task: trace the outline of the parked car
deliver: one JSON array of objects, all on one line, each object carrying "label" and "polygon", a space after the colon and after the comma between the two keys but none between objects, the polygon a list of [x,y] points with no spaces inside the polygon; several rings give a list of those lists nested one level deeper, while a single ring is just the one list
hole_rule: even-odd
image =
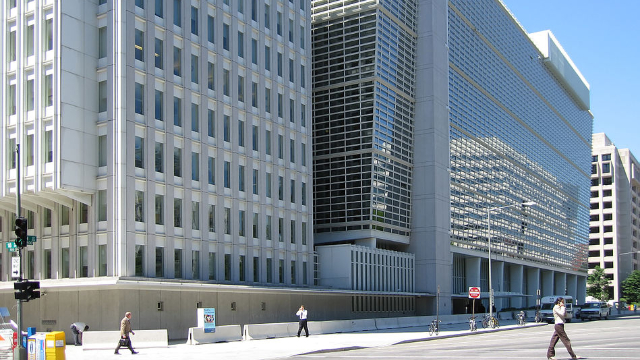
[{"label": "parked car", "polygon": [[580,317],[582,320],[587,319],[591,320],[595,318],[600,319],[607,319],[610,313],[610,309],[607,302],[588,302],[583,305],[580,313]]}]

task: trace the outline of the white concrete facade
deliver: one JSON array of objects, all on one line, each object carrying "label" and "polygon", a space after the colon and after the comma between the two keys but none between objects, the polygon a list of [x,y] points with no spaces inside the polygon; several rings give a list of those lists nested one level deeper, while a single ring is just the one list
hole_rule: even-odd
[{"label": "white concrete facade", "polygon": [[618,301],[622,295],[621,290],[621,284],[628,276],[632,272],[639,269],[640,231],[640,164],[628,149],[620,149],[603,133],[593,134],[591,204],[590,221],[589,266],[590,272],[597,266],[601,267],[610,281],[611,289],[610,300]]}]

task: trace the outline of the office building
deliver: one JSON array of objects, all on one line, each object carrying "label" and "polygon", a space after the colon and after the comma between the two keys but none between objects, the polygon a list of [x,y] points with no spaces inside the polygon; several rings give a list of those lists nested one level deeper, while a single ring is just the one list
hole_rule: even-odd
[{"label": "office building", "polygon": [[620,149],[603,133],[593,134],[593,145],[591,175],[591,188],[589,250],[588,266],[590,273],[597,265],[604,269],[605,275],[610,281],[609,300],[619,301],[622,296],[621,283],[635,270],[639,270],[638,257],[640,242],[640,164],[629,149]]},{"label": "office building", "polygon": [[[538,289],[542,295],[569,294],[583,300],[586,284],[586,250],[588,243],[589,154],[591,145],[592,116],[589,111],[589,86],[551,32],[528,34],[500,1],[454,1],[420,0],[394,1],[343,1],[320,0],[312,2],[313,43],[314,229],[319,261],[321,284],[360,289],[361,279],[373,279],[376,284],[382,269],[395,266],[395,258],[407,253],[409,288],[390,288],[412,298],[410,309],[418,313],[465,312],[468,286],[480,286],[486,301],[491,282],[498,308],[535,306]],[[325,277],[323,253],[351,261],[339,268],[331,264],[331,276]],[[369,254],[358,256],[363,247],[371,249]],[[370,290],[384,292],[390,289],[372,286]],[[488,260],[489,245],[493,256],[491,267]],[[369,311],[385,310],[374,305]],[[375,251],[394,251],[384,255]]]},{"label": "office building", "polygon": [[[2,64],[1,150],[0,220],[2,235],[2,303],[12,303],[11,254],[3,245],[14,239],[17,181],[21,184],[22,214],[28,219],[29,233],[38,239],[23,251],[24,275],[39,280],[46,296],[25,305],[25,324],[43,329],[66,329],[74,321],[82,320],[96,330],[109,330],[125,311],[133,311],[138,328],[168,328],[170,338],[186,338],[188,327],[196,326],[196,307],[218,307],[218,324],[277,321],[299,307],[300,297],[289,298],[292,288],[310,287],[314,281],[314,259],[312,233],[311,80],[310,6],[306,1],[98,0],[10,0],[0,8]],[[20,162],[11,155],[16,145],[20,145]]]}]

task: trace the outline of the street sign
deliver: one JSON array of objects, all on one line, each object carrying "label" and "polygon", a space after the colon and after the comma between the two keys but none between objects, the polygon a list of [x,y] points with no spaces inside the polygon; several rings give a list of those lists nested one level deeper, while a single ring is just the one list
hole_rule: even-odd
[{"label": "street sign", "polygon": [[20,257],[12,257],[12,277],[15,278],[19,278],[20,276]]},{"label": "street sign", "polygon": [[35,235],[30,235],[28,236],[27,237],[27,245],[31,245],[36,242],[37,239]]},{"label": "street sign", "polygon": [[7,242],[6,241],[5,245],[8,251],[14,252],[18,250],[17,246],[16,246],[15,242],[11,241]]},{"label": "street sign", "polygon": [[478,287],[469,287],[469,298],[474,299],[479,299],[481,294],[480,288]]}]

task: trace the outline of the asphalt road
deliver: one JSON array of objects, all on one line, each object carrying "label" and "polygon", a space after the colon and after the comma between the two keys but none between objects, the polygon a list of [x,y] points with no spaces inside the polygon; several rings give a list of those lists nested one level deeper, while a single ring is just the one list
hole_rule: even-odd
[{"label": "asphalt road", "polygon": [[[440,339],[345,351],[314,353],[289,357],[288,359],[386,359],[460,359],[467,360],[524,359],[546,359],[546,352],[553,330],[553,326],[540,326],[538,327],[529,327],[516,330],[490,333],[479,333],[475,335]],[[585,359],[640,359],[640,316],[570,323],[564,327],[571,341],[575,353]],[[569,355],[560,341],[556,347],[556,359],[570,359]]]}]

